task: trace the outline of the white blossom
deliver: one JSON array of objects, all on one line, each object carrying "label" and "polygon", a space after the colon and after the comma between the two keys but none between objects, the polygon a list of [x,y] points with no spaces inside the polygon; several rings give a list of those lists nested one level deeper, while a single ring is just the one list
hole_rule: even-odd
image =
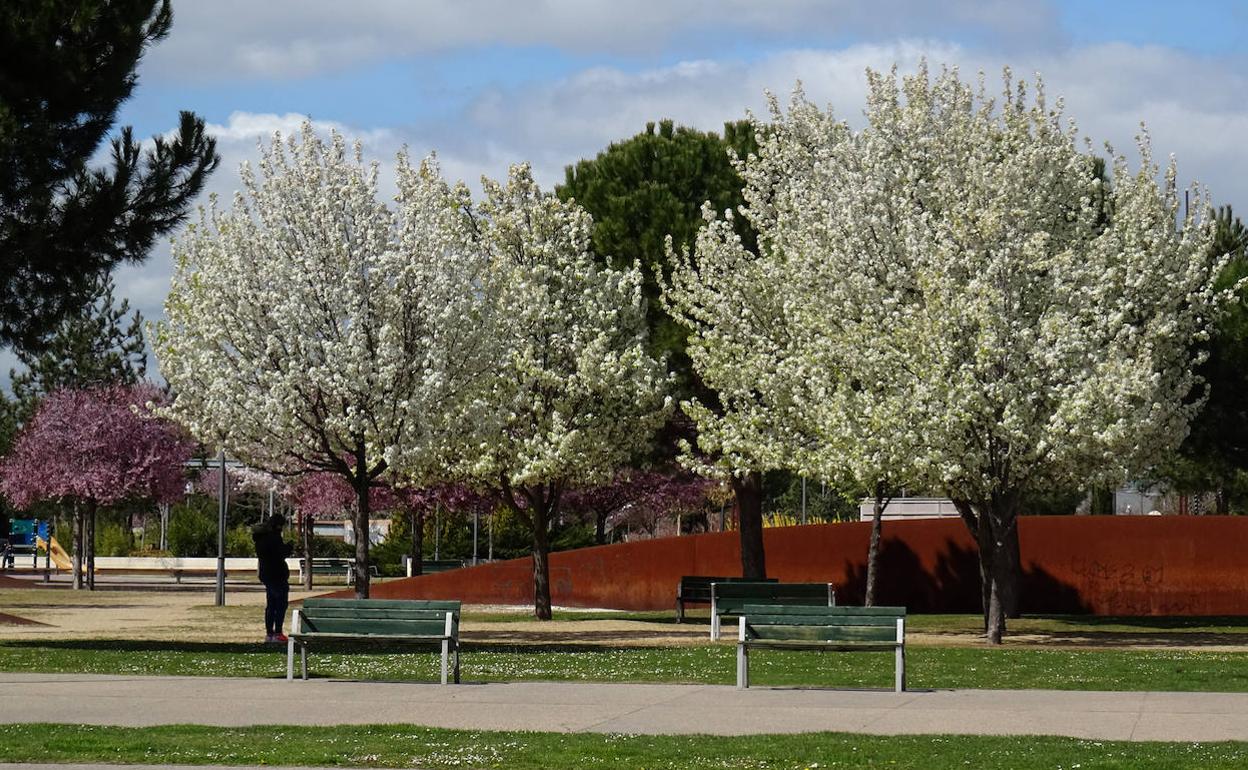
[{"label": "white blossom", "polygon": [[741,165],[747,202],[741,211],[760,233],[760,255],[745,253],[724,216],[710,211],[694,255],[683,260],[667,289],[667,302],[691,330],[690,354],[701,377],[722,394],[723,413],[693,404],[703,448],[722,451],[728,468],[785,467],[826,477],[900,466],[912,480],[960,500],[970,521],[983,521],[981,549],[1004,549],[1027,492],[1069,485],[1117,482],[1180,443],[1201,395],[1193,344],[1205,337],[1222,297],[1212,286],[1220,263],[1208,258],[1211,235],[1203,192],[1192,189],[1190,210],[1182,207],[1172,160],[1161,175],[1142,131],[1138,170],[1114,154],[1108,191],[1058,103],[1050,105],[1038,80],[1034,97],[1006,71],[1004,93],[996,99],[961,82],[955,69],[930,78],[925,65],[910,78],[870,72],[866,127],[859,131],[806,101],[799,88],[785,113],[772,98],[770,122],[755,121],[760,151]]}]

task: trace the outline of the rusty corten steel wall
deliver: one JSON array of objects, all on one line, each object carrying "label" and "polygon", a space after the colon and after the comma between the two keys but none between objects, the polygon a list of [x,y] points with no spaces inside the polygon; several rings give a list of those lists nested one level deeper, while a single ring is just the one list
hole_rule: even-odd
[{"label": "rusty corten steel wall", "polygon": [[[1086,613],[1113,615],[1197,615],[1248,614],[1248,517],[1084,517],[1021,517],[1020,539],[1024,569],[1023,611],[1027,612]],[[676,585],[682,575],[741,574],[736,531],[626,543],[551,554],[551,596],[555,605],[649,610],[673,608]],[[903,605],[915,612],[978,612],[979,580],[974,543],[960,519],[885,522],[879,603]],[[768,574],[784,581],[834,582],[841,604],[861,603],[869,522],[765,529]],[[378,598],[457,598],[467,603],[529,604],[533,599],[531,560],[526,558],[374,585],[372,595]]]}]

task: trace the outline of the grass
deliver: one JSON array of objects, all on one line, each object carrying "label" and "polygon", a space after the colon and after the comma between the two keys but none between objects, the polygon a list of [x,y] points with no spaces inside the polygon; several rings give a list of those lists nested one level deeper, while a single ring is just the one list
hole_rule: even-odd
[{"label": "grass", "polygon": [[[907,650],[908,685],[912,688],[958,688],[1095,690],[1248,691],[1248,653],[1171,650],[997,648],[926,646]],[[730,684],[735,680],[734,646],[726,644],[654,648],[563,645],[467,645],[461,658],[464,681],[607,681]],[[220,675],[266,677],[285,676],[285,650],[261,645],[112,640],[59,641],[32,639],[0,642],[0,671],[143,675]],[[882,688],[891,686],[893,669],[892,653],[828,653],[757,650],[751,654],[751,679],[756,685]],[[427,649],[359,644],[338,648],[325,644],[309,653],[309,669],[312,676],[367,680],[435,681],[438,657]]]},{"label": "grass", "polygon": [[750,769],[880,767],[937,770],[965,768],[1024,770],[1057,768],[1159,770],[1178,767],[1243,768],[1248,761],[1248,743],[1127,743],[1044,737],[946,736],[879,736],[826,733],[724,737],[690,736],[640,736],[447,730],[400,725],[332,727],[277,727],[221,728],[186,726],[135,728],[24,724],[6,726],[0,761],[8,762],[263,765],[292,765],[445,768],[503,768],[525,770],[573,768],[679,770],[708,767]]}]

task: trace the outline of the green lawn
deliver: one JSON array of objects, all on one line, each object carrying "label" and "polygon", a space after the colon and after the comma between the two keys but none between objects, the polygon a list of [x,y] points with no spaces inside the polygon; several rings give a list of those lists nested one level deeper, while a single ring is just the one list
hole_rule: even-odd
[{"label": "green lawn", "polygon": [[424,768],[507,768],[511,770],[559,770],[565,768],[700,770],[707,768],[781,769],[881,767],[932,770],[963,768],[1014,770],[1071,768],[1099,769],[1241,768],[1248,764],[1248,743],[1136,743],[1091,741],[1053,737],[879,736],[826,733],[732,737],[682,736],[640,736],[443,730],[402,725],[327,727],[282,727],[216,728],[193,726],[134,728],[28,724],[5,726],[0,761],[11,762],[274,765],[333,765]]},{"label": "green lawn", "polygon": [[[1068,635],[1098,635],[1109,634],[1146,637],[1169,636],[1182,643],[1185,637],[1216,634],[1225,637],[1220,643],[1248,645],[1248,616],[1143,617],[1071,615],[1035,615],[1008,620],[1007,640],[1011,634]],[[982,632],[982,616],[970,614],[912,614],[907,617],[907,628],[910,632],[936,634],[978,634]],[[555,610],[554,621],[618,620],[676,624],[671,611],[638,612],[620,612]],[[471,622],[510,622],[533,619],[529,612],[498,612],[482,613],[469,610],[463,613],[464,620]],[[709,625],[709,614],[705,609],[688,611],[686,625],[691,628]]]},{"label": "green lawn", "polygon": [[[908,682],[911,688],[950,688],[1115,690],[1248,691],[1248,653],[1167,650],[949,647],[915,646],[908,649]],[[554,645],[530,646],[502,645],[467,646],[461,659],[465,681],[512,681],[519,680],[671,682],[731,684],[735,677],[734,646],[727,644],[654,648]],[[285,676],[285,649],[260,645],[131,641],[121,640],[57,641],[31,640],[0,642],[0,671],[162,675]],[[758,685],[802,685],[851,688],[892,686],[892,653],[828,653],[758,650],[751,654],[751,681]],[[438,657],[426,648],[321,645],[308,655],[313,676],[359,679],[434,681]]]}]

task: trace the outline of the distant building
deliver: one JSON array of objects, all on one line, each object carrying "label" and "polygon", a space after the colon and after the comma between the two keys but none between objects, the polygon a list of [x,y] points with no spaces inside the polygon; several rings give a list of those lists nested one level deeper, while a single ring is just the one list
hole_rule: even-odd
[{"label": "distant building", "polygon": [[[316,520],[313,529],[315,535],[343,540],[351,545],[355,542],[353,525],[350,520],[340,520],[334,521]],[[384,541],[389,531],[390,519],[372,519],[369,523],[370,543],[376,545]]]},{"label": "distant building", "polygon": [[[882,518],[887,521],[900,520],[947,518],[958,518],[959,515],[951,500],[945,498],[923,497],[906,497],[892,499],[884,510]],[[871,521],[874,514],[874,498],[863,498],[860,502],[860,520]]]},{"label": "distant building", "polygon": [[[1115,515],[1157,515],[1175,513],[1203,513],[1207,512],[1190,503],[1188,497],[1178,498],[1132,484],[1127,484],[1113,493],[1113,511]],[[891,500],[883,512],[883,519],[887,521],[896,520],[955,518],[959,515],[951,500],[946,498],[926,497],[904,497]],[[873,518],[874,498],[861,498],[860,503],[860,520],[869,521]],[[1087,514],[1089,502],[1085,502],[1072,513]]]}]

